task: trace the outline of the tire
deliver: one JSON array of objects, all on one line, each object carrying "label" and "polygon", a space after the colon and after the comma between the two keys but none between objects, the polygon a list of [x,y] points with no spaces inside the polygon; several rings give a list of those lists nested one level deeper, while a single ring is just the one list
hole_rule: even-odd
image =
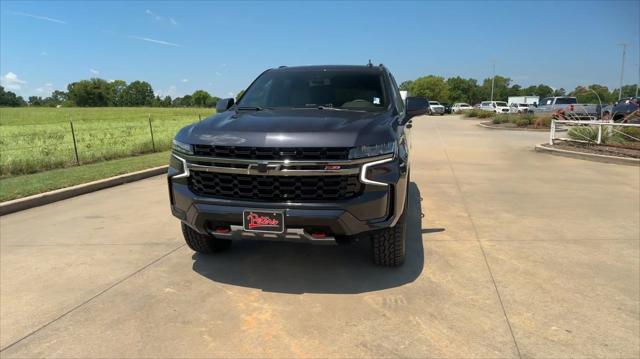
[{"label": "tire", "polygon": [[372,256],[373,262],[377,265],[387,267],[398,267],[404,264],[406,248],[406,214],[408,206],[408,195],[405,201],[404,211],[395,226],[371,233],[371,240]]},{"label": "tire", "polygon": [[231,240],[227,239],[220,239],[213,236],[200,234],[183,223],[182,224],[182,230],[187,246],[196,252],[204,254],[209,254],[226,250],[230,248],[231,244]]}]

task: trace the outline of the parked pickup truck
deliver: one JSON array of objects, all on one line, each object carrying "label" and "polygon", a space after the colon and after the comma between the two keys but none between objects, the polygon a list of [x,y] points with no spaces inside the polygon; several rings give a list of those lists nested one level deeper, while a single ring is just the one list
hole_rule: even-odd
[{"label": "parked pickup truck", "polygon": [[600,118],[600,106],[596,104],[578,104],[576,97],[549,97],[547,98],[543,98],[539,103],[529,107],[529,112],[536,114],[552,114],[560,111],[564,113],[566,117],[573,117],[578,119],[593,120]]},{"label": "parked pickup truck", "polygon": [[620,122],[627,116],[635,111],[639,109],[640,98],[634,97],[629,98],[624,98],[619,101],[614,105],[606,106],[602,111],[604,119],[613,119],[614,122]]},{"label": "parked pickup truck", "polygon": [[409,214],[408,209],[410,174],[408,134],[412,117],[427,113],[427,100],[408,97],[404,102],[395,80],[385,66],[312,66],[275,68],[263,72],[236,102],[231,98],[218,101],[215,115],[181,129],[174,138],[168,173],[169,194],[172,214],[180,220],[185,241],[192,250],[205,254],[222,251],[230,247],[232,240],[256,240],[299,241],[317,243],[344,243],[369,239],[373,263],[387,267],[401,266],[405,257],[405,243]]}]

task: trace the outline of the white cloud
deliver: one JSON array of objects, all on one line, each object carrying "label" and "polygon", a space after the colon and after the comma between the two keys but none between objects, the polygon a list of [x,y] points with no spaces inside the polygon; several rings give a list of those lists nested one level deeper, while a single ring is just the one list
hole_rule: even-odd
[{"label": "white cloud", "polygon": [[163,98],[167,96],[172,96],[170,97],[174,98],[179,95],[177,93],[177,88],[175,85],[171,85],[165,90],[160,90],[156,91],[155,95]]},{"label": "white cloud", "polygon": [[167,21],[168,22],[172,25],[178,25],[178,22],[172,17],[168,17],[168,18],[157,13],[149,9],[146,9],[144,13],[156,21],[161,22]]},{"label": "white cloud", "polygon": [[188,79],[184,78],[180,81],[184,83],[185,83],[189,81]]},{"label": "white cloud", "polygon": [[100,71],[92,68],[88,70],[90,71],[89,72],[94,75],[99,75],[100,73]]},{"label": "white cloud", "polygon": [[46,83],[42,86],[35,89],[37,90],[35,90],[39,95],[46,96],[50,95],[53,90],[53,84],[51,83]]},{"label": "white cloud", "polygon": [[182,46],[179,44],[169,42],[146,37],[136,36],[131,35],[129,38],[138,40],[143,41],[159,44],[167,46],[180,47]]},{"label": "white cloud", "polygon": [[8,12],[11,14],[20,16],[33,18],[46,21],[62,24],[67,24],[67,22],[62,20],[57,19],[45,16],[38,15],[34,14],[19,12]]},{"label": "white cloud", "polygon": [[1,78],[0,77],[0,82],[6,89],[11,90],[21,90],[23,84],[26,84],[27,82],[18,78],[18,77],[14,72],[9,72],[6,74]]}]

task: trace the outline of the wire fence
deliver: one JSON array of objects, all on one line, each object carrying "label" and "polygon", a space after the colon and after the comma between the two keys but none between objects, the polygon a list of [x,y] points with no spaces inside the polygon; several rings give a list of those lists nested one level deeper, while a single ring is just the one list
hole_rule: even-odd
[{"label": "wire fence", "polygon": [[201,116],[194,118],[176,118],[155,120],[150,114],[141,120],[114,121],[75,121],[71,119],[65,123],[34,125],[0,125],[0,176],[4,177],[25,174],[131,156],[168,150],[171,146],[171,141],[179,129],[195,121],[201,120]]}]

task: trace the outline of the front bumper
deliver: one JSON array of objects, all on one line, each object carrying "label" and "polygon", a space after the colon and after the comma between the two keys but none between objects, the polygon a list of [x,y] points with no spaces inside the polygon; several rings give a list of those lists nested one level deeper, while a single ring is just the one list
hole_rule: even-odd
[{"label": "front bumper", "polygon": [[[217,198],[199,195],[193,192],[189,185],[189,172],[169,166],[168,179],[172,214],[199,233],[214,235],[218,237],[234,239],[245,238],[272,239],[315,239],[309,235],[315,231],[321,231],[327,234],[327,238],[322,238],[323,242],[332,239],[357,236],[362,233],[395,225],[402,212],[406,199],[408,175],[408,161],[398,157],[374,166],[361,166],[360,171],[367,170],[364,180],[374,180],[373,184],[364,182],[361,195],[346,200],[326,201],[266,201]],[[281,235],[247,233],[242,230],[243,211],[247,209],[281,210],[284,214],[284,221],[287,232]],[[219,233],[214,229],[221,226],[230,226],[230,233]],[[387,185],[375,184],[381,182]]]}]

